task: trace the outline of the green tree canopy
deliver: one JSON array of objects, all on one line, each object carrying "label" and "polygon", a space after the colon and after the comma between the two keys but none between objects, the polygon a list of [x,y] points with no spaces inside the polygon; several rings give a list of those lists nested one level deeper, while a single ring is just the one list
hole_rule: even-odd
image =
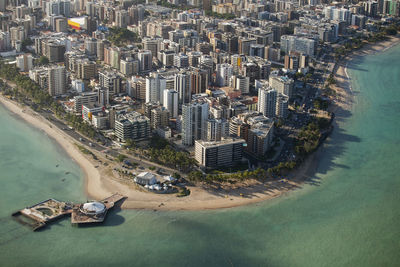
[{"label": "green tree canopy", "polygon": [[39,65],[45,65],[49,64],[49,59],[45,56],[41,56],[39,59]]}]

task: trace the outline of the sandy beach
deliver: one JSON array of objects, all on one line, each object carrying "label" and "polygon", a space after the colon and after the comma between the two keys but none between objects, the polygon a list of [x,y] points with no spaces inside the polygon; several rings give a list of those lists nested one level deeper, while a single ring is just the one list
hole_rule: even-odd
[{"label": "sandy beach", "polygon": [[[89,197],[100,200],[116,192],[123,194],[127,197],[121,208],[134,209],[175,210],[196,210],[230,208],[260,202],[283,195],[296,188],[300,188],[303,183],[314,175],[318,163],[318,159],[323,152],[323,145],[314,153],[308,157],[302,165],[286,177],[289,178],[277,181],[270,181],[263,183],[252,180],[247,186],[228,190],[197,186],[188,187],[192,193],[188,196],[180,198],[175,195],[166,195],[150,193],[139,190],[133,183],[115,177],[109,167],[106,167],[82,152],[74,145],[75,141],[51,123],[29,108],[21,105],[0,95],[0,101],[6,108],[49,136],[54,139],[83,170],[86,177],[86,191]],[[353,100],[350,83],[346,68],[349,61],[357,57],[379,52],[400,42],[400,38],[393,36],[390,40],[371,45],[367,45],[349,56],[338,63],[335,77],[337,82],[333,88],[338,93],[329,111],[335,112],[336,117],[341,117],[341,113],[350,110]],[[100,153],[93,151],[102,162],[108,161]],[[338,126],[335,120],[334,127]]]},{"label": "sandy beach", "polygon": [[330,108],[330,111],[336,113],[337,116],[339,116],[340,109],[346,110],[350,110],[351,106],[353,102],[353,94],[351,86],[351,79],[349,76],[347,71],[348,65],[352,60],[356,60],[364,56],[371,55],[377,53],[382,52],[400,43],[400,39],[399,35],[388,38],[390,39],[373,44],[368,44],[364,45],[362,49],[354,51],[354,52],[347,56],[339,62],[338,61],[335,76],[336,83],[333,87],[337,94],[333,104]]},{"label": "sandy beach", "polygon": [[99,172],[88,158],[83,154],[79,150],[74,144],[74,140],[65,134],[59,129],[51,123],[35,112],[28,107],[25,107],[15,102],[10,100],[2,95],[0,95],[0,103],[4,105],[8,110],[17,115],[31,125],[40,130],[44,132],[58,143],[77,164],[81,167],[84,172],[86,177],[90,177],[90,179],[86,179],[86,184],[88,188],[94,187],[97,192],[100,195],[106,196],[110,194],[106,189],[101,186],[100,179],[100,174]]},{"label": "sandy beach", "polygon": [[[34,127],[44,132],[50,137],[54,139],[82,169],[85,173],[86,189],[88,196],[94,199],[100,200],[116,192],[119,192],[127,197],[121,208],[134,209],[175,210],[195,210],[228,208],[250,204],[273,198],[281,195],[295,188],[299,187],[298,179],[291,181],[272,181],[264,183],[252,181],[249,185],[244,188],[240,188],[227,191],[198,186],[190,186],[191,194],[186,197],[179,198],[174,195],[148,193],[137,189],[133,182],[129,183],[112,176],[109,168],[102,166],[88,155],[84,154],[74,145],[75,141],[51,123],[29,108],[0,95],[0,103],[4,105],[8,110],[17,115]],[[295,177],[304,177],[307,167],[312,162],[311,158],[299,170],[299,174]],[[93,151],[100,158],[104,158],[98,153]]]}]

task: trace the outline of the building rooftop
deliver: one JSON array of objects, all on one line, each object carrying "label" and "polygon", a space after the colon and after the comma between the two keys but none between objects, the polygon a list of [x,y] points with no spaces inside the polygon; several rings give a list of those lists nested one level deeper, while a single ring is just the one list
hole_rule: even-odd
[{"label": "building rooftop", "polygon": [[272,122],[270,123],[258,123],[254,125],[253,126],[250,130],[252,132],[256,135],[260,137],[267,137],[270,131],[273,127],[273,123]]},{"label": "building rooftop", "polygon": [[132,123],[137,122],[144,122],[149,120],[147,117],[135,111],[132,112],[119,114],[118,113],[116,120],[121,122],[122,123],[128,122],[128,121]]},{"label": "building rooftop", "polygon": [[97,202],[88,202],[83,204],[81,210],[86,213],[90,213],[94,214],[103,213],[106,209],[105,205],[103,203]]},{"label": "building rooftop", "polygon": [[220,141],[209,141],[197,140],[194,142],[198,143],[204,147],[209,147],[222,145],[231,144],[245,143],[245,141],[244,139],[236,138],[224,138]]}]

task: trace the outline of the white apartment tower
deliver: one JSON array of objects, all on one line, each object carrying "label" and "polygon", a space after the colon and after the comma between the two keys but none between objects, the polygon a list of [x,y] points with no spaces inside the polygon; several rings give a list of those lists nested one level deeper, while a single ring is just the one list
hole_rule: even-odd
[{"label": "white apartment tower", "polygon": [[273,118],[276,114],[276,110],[277,92],[276,90],[270,87],[261,87],[263,88],[259,88],[258,95],[258,111],[268,118]]},{"label": "white apartment tower", "polygon": [[64,94],[65,94],[67,88],[66,87],[66,71],[64,66],[53,66],[55,67],[50,67],[48,70],[48,86],[49,94],[52,96],[58,96]]},{"label": "white apartment tower", "polygon": [[233,66],[229,64],[225,63],[223,64],[217,64],[216,71],[216,79],[218,86],[222,87],[227,86],[229,85],[229,81],[233,74]]},{"label": "white apartment tower", "polygon": [[229,134],[229,123],[227,120],[223,119],[209,119],[207,122],[207,141],[221,141],[221,139],[227,137]]},{"label": "white apartment tower", "polygon": [[207,131],[207,123],[209,110],[209,106],[207,102],[199,101],[194,103],[188,104],[184,104],[182,107],[182,144],[188,146],[194,145],[194,140],[206,139]]},{"label": "white apartment tower", "polygon": [[146,80],[146,103],[151,102],[158,102],[163,105],[163,93],[166,88],[166,80],[161,76],[155,73],[152,77],[147,77]]},{"label": "white apartment tower", "polygon": [[26,72],[32,69],[33,65],[33,59],[31,54],[24,54],[17,57],[16,58],[16,65],[22,72]]},{"label": "white apartment tower", "polygon": [[240,91],[244,94],[248,94],[249,93],[250,83],[250,77],[248,77],[235,75],[230,77],[230,84],[229,86],[235,89]]},{"label": "white apartment tower", "polygon": [[282,35],[280,40],[281,46],[281,51],[285,52],[285,54],[287,54],[292,51],[298,52],[309,56],[314,57],[315,55],[317,45],[317,41],[313,39],[311,39],[304,37],[289,35]]},{"label": "white apartment tower", "polygon": [[163,97],[164,97],[163,101],[163,105],[169,112],[171,116],[171,117],[176,118],[178,117],[178,92],[174,90],[164,90],[164,94]]},{"label": "white apartment tower", "polygon": [[289,100],[292,99],[294,92],[294,80],[286,76],[279,76],[271,75],[269,78],[269,85],[276,90],[277,90],[278,93],[283,94],[289,97]]}]

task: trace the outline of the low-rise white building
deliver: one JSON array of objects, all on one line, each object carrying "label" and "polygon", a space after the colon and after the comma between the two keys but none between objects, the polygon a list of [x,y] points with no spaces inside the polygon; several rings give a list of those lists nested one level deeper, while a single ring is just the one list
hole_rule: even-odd
[{"label": "low-rise white building", "polygon": [[136,183],[144,186],[145,185],[152,185],[156,183],[157,183],[157,179],[156,179],[155,175],[152,174],[148,172],[142,172],[134,178],[134,180]]}]

